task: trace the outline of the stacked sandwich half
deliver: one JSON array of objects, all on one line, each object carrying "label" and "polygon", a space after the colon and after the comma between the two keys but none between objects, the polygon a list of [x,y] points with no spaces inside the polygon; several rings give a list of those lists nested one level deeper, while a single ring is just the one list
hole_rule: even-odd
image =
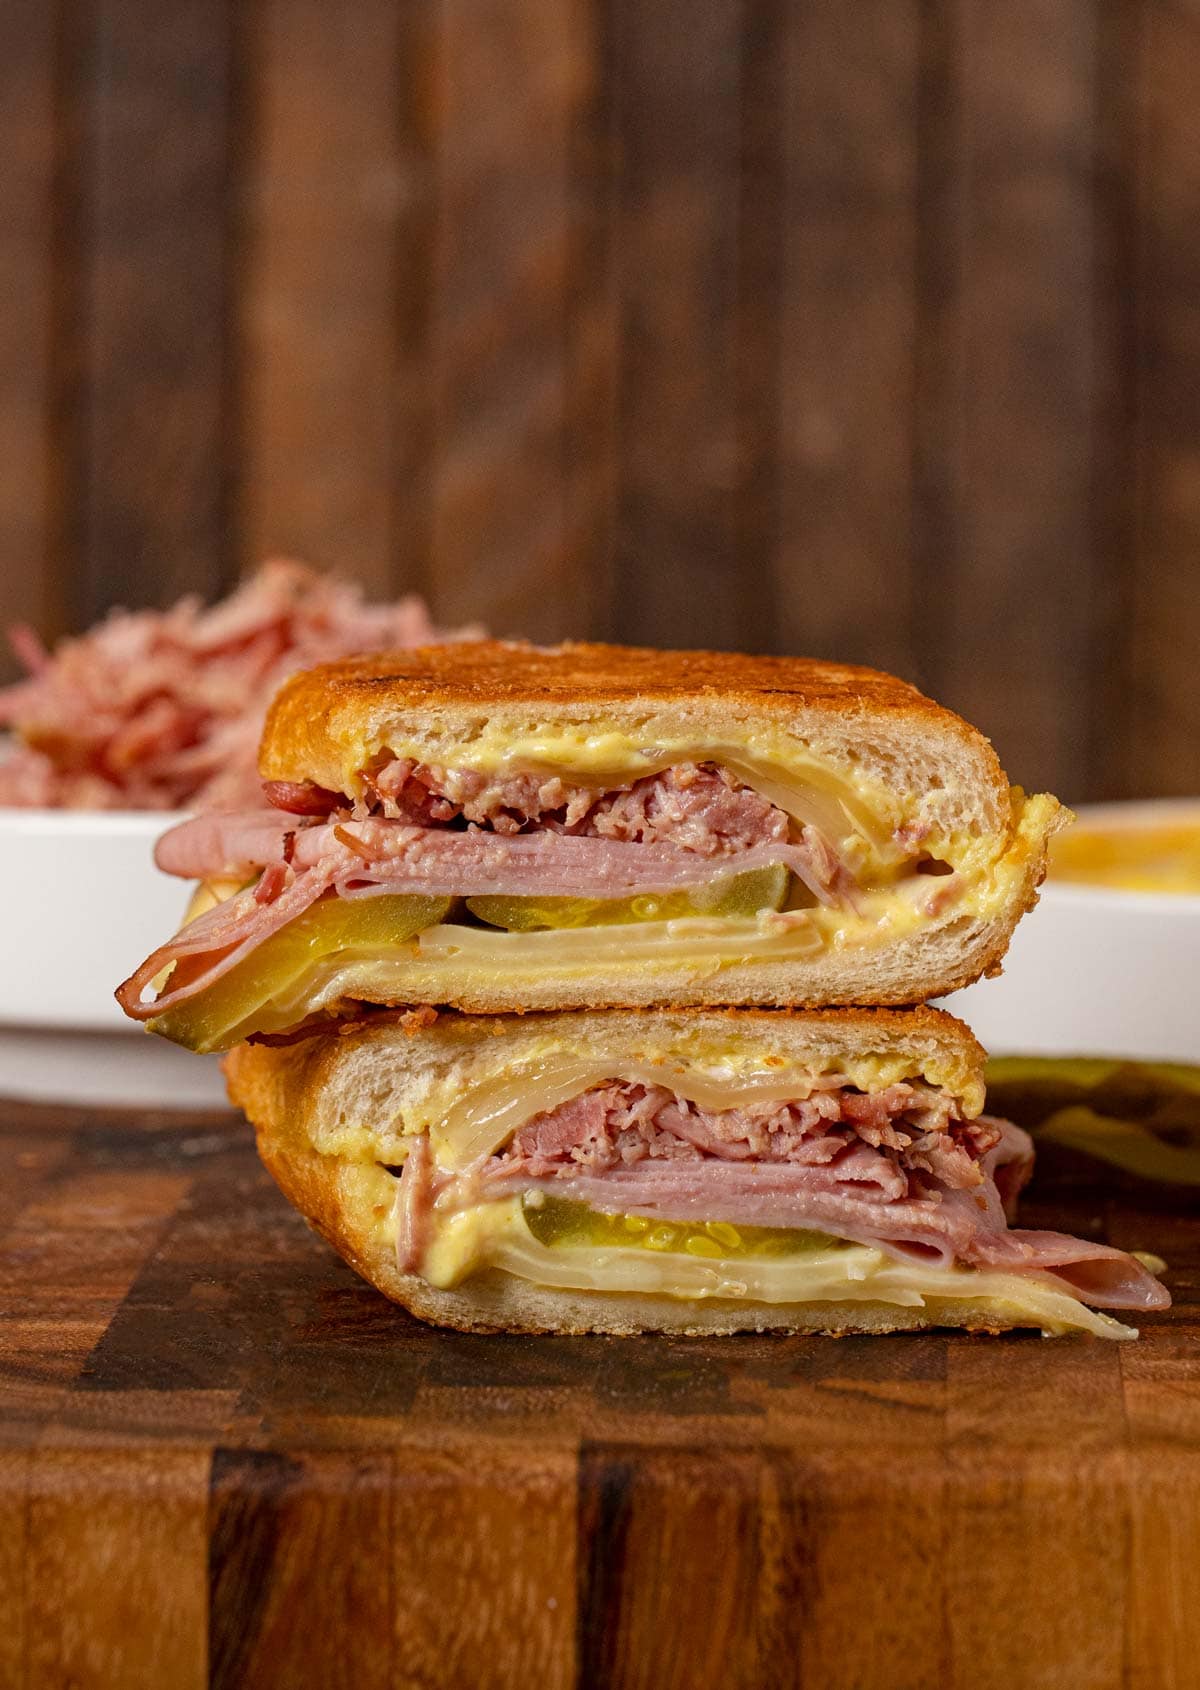
[{"label": "stacked sandwich half", "polygon": [[1109,1247],[1008,1225],[1033,1159],[1025,1133],[984,1113],[983,1051],[958,1021],[922,1003],[995,969],[1044,872],[1046,842],[1062,817],[1055,799],[1010,791],[987,740],[907,685],[870,671],[805,661],[574,645],[551,650],[487,642],[342,663],[295,677],[276,698],[261,745],[262,809],[189,820],[161,840],[160,867],[201,882],[188,922],[117,993],[128,1013],[196,1051],[226,1050],[230,1092],[256,1126],[261,1153],[284,1192],[361,1274],[422,1318],[466,1329],[585,1332],[879,1331],[933,1325],[1131,1334],[1101,1309],[1161,1308],[1167,1293],[1137,1260]]}]

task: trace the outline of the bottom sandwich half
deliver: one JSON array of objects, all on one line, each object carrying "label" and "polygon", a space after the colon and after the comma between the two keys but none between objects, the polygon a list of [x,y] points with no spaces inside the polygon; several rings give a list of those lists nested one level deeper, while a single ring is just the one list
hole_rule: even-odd
[{"label": "bottom sandwich half", "polygon": [[1009,1225],[1033,1163],[1032,1143],[1022,1130],[984,1114],[983,1052],[963,1025],[934,1009],[820,1011],[604,1011],[493,1017],[381,1013],[287,1040],[240,1045],[225,1059],[230,1094],[256,1127],[260,1154],[286,1196],[358,1272],[421,1319],[461,1329],[525,1332],[877,1332],[933,1326],[1136,1335],[1102,1309],[1138,1312],[1166,1307],[1168,1292],[1136,1258],[1105,1245]]}]

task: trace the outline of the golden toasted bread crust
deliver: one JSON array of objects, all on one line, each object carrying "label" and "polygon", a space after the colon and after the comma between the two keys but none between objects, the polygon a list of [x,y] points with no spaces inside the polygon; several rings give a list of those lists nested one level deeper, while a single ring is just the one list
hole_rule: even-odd
[{"label": "golden toasted bread crust", "polygon": [[653,704],[692,699],[740,703],[762,711],[790,712],[799,706],[844,706],[857,700],[876,709],[905,711],[946,721],[960,720],[904,681],[874,669],[805,658],[704,651],[677,651],[574,641],[547,649],[518,641],[484,641],[349,658],[297,674],[282,688],[268,721],[266,744],[271,745],[289,717],[304,717],[330,703],[371,711],[385,701],[398,710],[507,705],[586,704],[596,706],[631,700]]},{"label": "golden toasted bread crust", "polygon": [[[867,1041],[883,1032],[907,1039],[929,1034],[956,1039],[975,1061],[986,1062],[986,1053],[967,1024],[948,1011],[930,1004],[907,1007],[850,1005],[846,1006],[799,1007],[715,1006],[695,1013],[707,1023],[714,1020],[744,1032],[761,1028],[764,1034],[789,1024],[860,1030]],[[427,1005],[419,1009],[367,1009],[325,1025],[316,1025],[293,1034],[267,1036],[252,1040],[250,1048],[289,1048],[316,1038],[346,1039],[391,1025],[413,1039],[433,1027],[471,1024],[493,1037],[502,1037],[516,1026],[530,1027],[561,1019],[556,1013],[512,1011],[482,1016],[467,1016]],[[602,1016],[606,1011],[579,1010],[577,1014]]]},{"label": "golden toasted bread crust", "polygon": [[579,643],[544,649],[522,643],[486,641],[350,659],[297,674],[278,693],[268,714],[260,749],[260,771],[265,779],[308,780],[335,790],[349,790],[363,760],[400,741],[422,745],[430,757],[479,734],[493,718],[506,729],[570,722],[596,731],[686,729],[737,745],[748,723],[771,724],[801,738],[829,724],[843,737],[857,724],[920,730],[950,744],[969,762],[981,812],[996,818],[1006,806],[1007,785],[992,746],[977,730],[903,681],[876,670],[803,658],[678,651]]}]

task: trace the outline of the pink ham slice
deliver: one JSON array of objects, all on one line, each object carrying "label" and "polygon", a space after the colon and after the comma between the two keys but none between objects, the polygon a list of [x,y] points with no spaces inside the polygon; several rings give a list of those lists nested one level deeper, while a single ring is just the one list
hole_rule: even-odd
[{"label": "pink ham slice", "polygon": [[[850,1146],[832,1123],[814,1134],[811,1155],[803,1160],[744,1162],[701,1153],[689,1142],[681,1154],[598,1168],[572,1160],[566,1144],[557,1171],[548,1172],[546,1156],[498,1155],[461,1178],[461,1191],[447,1190],[441,1204],[471,1203],[531,1191],[571,1198],[602,1212],[681,1222],[723,1221],[738,1226],[809,1228],[944,1267],[957,1263],[1007,1272],[1048,1274],[1085,1303],[1124,1309],[1153,1310],[1169,1307],[1169,1293],[1137,1260],[1118,1249],[1050,1232],[1008,1229],[996,1174],[1016,1173],[1010,1187],[1027,1177],[1034,1151],[1028,1135],[1010,1123],[984,1117],[978,1124],[994,1132],[994,1141],[978,1162],[982,1183],[952,1189],[939,1181],[916,1186],[905,1170],[904,1155],[888,1154],[862,1141]],[[822,1133],[834,1137],[821,1156]],[[673,1118],[663,1109],[659,1121]]]},{"label": "pink ham slice", "polygon": [[373,818],[299,827],[270,809],[236,815],[205,815],[182,824],[161,837],[154,858],[162,871],[192,879],[216,878],[266,864],[283,854],[289,834],[294,838],[291,861],[298,870],[321,865],[344,849],[347,838],[359,845],[358,855],[373,865],[372,879],[403,889],[443,895],[523,895],[609,898],[668,892],[709,884],[715,876],[784,864],[826,902],[830,896],[814,869],[810,843],[773,840],[711,857],[664,842],[643,843],[545,830],[509,836],[481,830],[456,831]]},{"label": "pink ham slice", "polygon": [[[546,832],[507,836],[481,832],[454,832],[376,821],[342,824],[337,833],[362,843],[371,881],[401,890],[443,895],[500,895],[561,896],[606,899],[707,887],[714,878],[784,864],[803,878],[809,871],[805,846],[775,842],[715,858],[703,857],[667,844],[644,844]],[[293,859],[298,869],[323,860],[330,843],[316,838],[319,829],[298,834]]]},{"label": "pink ham slice", "polygon": [[1059,1278],[1085,1303],[1114,1308],[1153,1310],[1169,1307],[1170,1294],[1142,1265],[1121,1250],[1051,1232],[987,1230],[987,1216],[961,1203],[929,1198],[889,1201],[885,1184],[866,1180],[840,1182],[829,1169],[789,1163],[769,1166],[703,1162],[692,1164],[654,1164],[562,1178],[524,1179],[514,1170],[495,1175],[489,1186],[496,1196],[533,1189],[574,1199],[601,1211],[676,1221],[726,1221],[732,1225],[814,1229],[947,1267],[956,1262],[1013,1273],[1040,1272]]},{"label": "pink ham slice", "polygon": [[[123,1010],[134,1019],[147,1020],[196,995],[227,973],[267,939],[309,908],[330,886],[335,875],[349,864],[334,860],[321,869],[297,877],[270,902],[260,902],[253,889],[245,890],[190,922],[169,941],[152,953],[114,993]],[[169,964],[191,962],[185,985],[168,985],[158,996],[145,998],[154,980]]]},{"label": "pink ham slice", "polygon": [[296,832],[297,822],[284,819],[276,808],[231,815],[205,812],[163,833],[154,850],[154,863],[163,872],[187,879],[214,879],[247,874],[284,856],[287,834]]},{"label": "pink ham slice", "polygon": [[1043,1272],[1065,1281],[1081,1301],[1097,1306],[1136,1310],[1159,1310],[1171,1306],[1170,1294],[1162,1284],[1132,1256],[1116,1248],[1051,1231],[1014,1229],[992,1234],[981,1232],[975,1236],[968,1259],[975,1266],[994,1268],[1007,1272]]},{"label": "pink ham slice", "polygon": [[[126,1013],[144,1020],[205,990],[281,927],[329,892],[348,899],[390,892],[446,897],[509,896],[617,899],[703,888],[719,877],[784,865],[823,903],[854,902],[853,880],[825,839],[806,825],[794,839],[787,815],[714,765],[686,764],[643,778],[616,792],[599,793],[521,774],[489,784],[479,774],[417,767],[406,759],[379,770],[366,784],[395,814],[338,813],[341,796],[306,782],[264,782],[270,808],[199,815],[164,834],[154,856],[162,871],[201,881],[263,872],[259,889],[190,925],[147,960],[116,994]],[[184,959],[191,963],[157,1000],[145,1001],[150,984],[168,964]]]},{"label": "pink ham slice", "polygon": [[397,1226],[397,1260],[402,1272],[416,1271],[428,1241],[433,1199],[433,1165],[428,1136],[423,1134],[412,1142],[396,1192],[395,1210]]},{"label": "pink ham slice", "polygon": [[[296,828],[264,811],[237,816],[202,816],[171,830],[159,841],[155,862],[164,870],[190,879],[240,874],[288,856],[296,877],[275,900],[262,904],[249,893],[226,903],[189,925],[156,952],[118,989],[117,1000],[130,1016],[144,1020],[206,989],[263,941],[332,888],[342,897],[371,896],[387,892],[442,896],[512,895],[617,898],[707,886],[717,874],[733,874],[783,863],[804,879],[811,872],[805,844],[770,843],[715,859],[662,844],[643,844],[545,831],[512,836],[416,827],[379,818]],[[169,962],[209,955],[210,967],[189,971],[188,981],[148,1003],[143,1001],[148,985]]]}]

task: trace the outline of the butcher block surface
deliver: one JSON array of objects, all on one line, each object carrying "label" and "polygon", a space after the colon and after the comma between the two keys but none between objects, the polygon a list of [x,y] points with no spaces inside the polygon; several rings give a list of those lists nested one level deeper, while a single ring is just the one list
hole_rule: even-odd
[{"label": "butcher block surface", "polygon": [[4,1103],[0,1196],[0,1686],[253,1688],[498,1686],[748,1690],[762,1686],[1097,1690],[1200,1685],[1200,1234],[1195,1186],[1161,1186],[1048,1147],[1023,1222],[1057,1226],[1165,1256],[1175,1308],[1144,1320],[1139,1343],[971,1335],[714,1340],[472,1337],[424,1328],[359,1281],[284,1203],[256,1161],[248,1128],[234,1115],[90,1111]]}]

